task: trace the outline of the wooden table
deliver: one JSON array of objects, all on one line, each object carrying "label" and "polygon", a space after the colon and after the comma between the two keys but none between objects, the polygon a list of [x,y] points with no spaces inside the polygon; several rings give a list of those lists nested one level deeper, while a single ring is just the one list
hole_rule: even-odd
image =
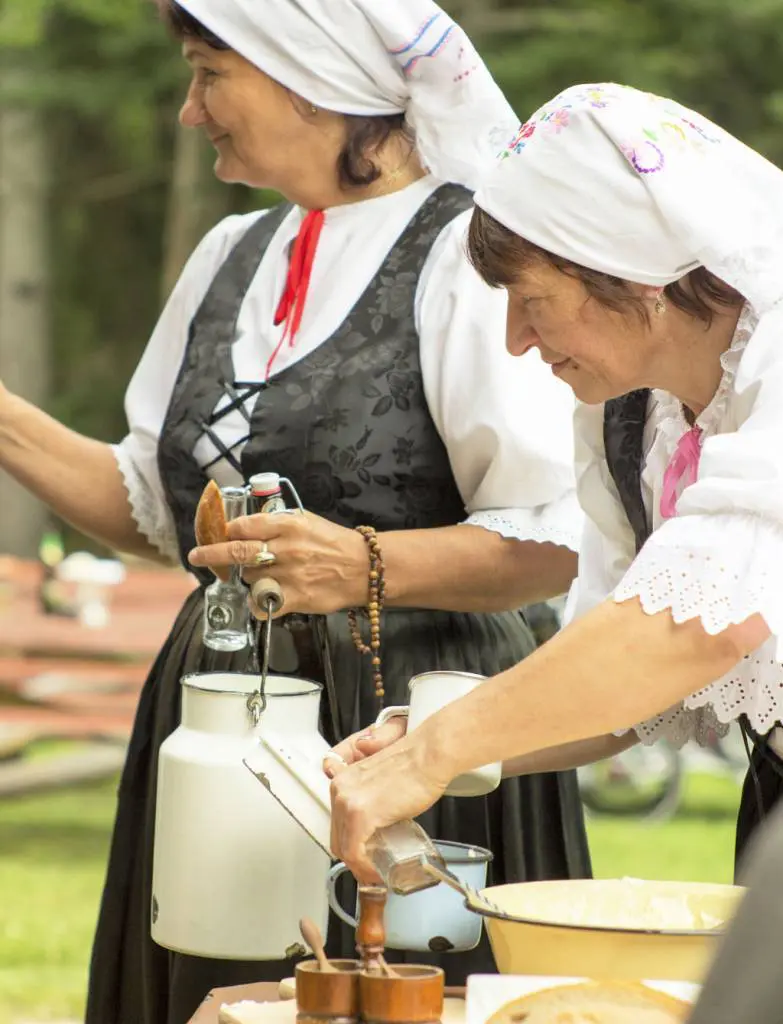
[{"label": "wooden table", "polygon": [[[253,1000],[259,1002],[278,1002],[278,983],[258,983],[254,984],[212,990],[188,1024],[218,1024],[220,1005],[235,1003],[245,1000]],[[461,999],[446,998],[441,1024],[465,1024],[465,1001]],[[289,1000],[291,1008],[291,1024],[295,1024],[295,1004],[293,1000]]]}]

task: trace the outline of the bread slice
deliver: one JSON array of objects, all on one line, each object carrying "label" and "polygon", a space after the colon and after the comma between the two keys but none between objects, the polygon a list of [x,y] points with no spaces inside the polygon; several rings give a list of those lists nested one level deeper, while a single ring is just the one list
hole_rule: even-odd
[{"label": "bread slice", "polygon": [[195,523],[195,533],[198,544],[202,546],[220,543],[227,539],[227,527],[224,507],[220,488],[214,480],[210,480],[202,493],[196,510]]},{"label": "bread slice", "polygon": [[[219,486],[214,480],[210,480],[202,493],[196,510],[195,521],[195,535],[198,546],[206,546],[226,542],[228,538],[227,523],[223,501]],[[230,569],[224,567],[216,570],[216,574],[225,582],[229,579]]]},{"label": "bread slice", "polygon": [[629,982],[589,982],[548,988],[514,1000],[504,1006],[489,1018],[486,1024],[677,1024],[686,1020],[692,1008],[688,1003],[639,983]]}]

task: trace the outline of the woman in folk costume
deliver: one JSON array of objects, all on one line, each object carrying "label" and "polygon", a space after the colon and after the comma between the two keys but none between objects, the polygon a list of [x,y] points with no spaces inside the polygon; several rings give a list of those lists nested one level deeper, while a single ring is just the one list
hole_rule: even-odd
[{"label": "woman in folk costume", "polygon": [[[127,392],[128,436],[114,448],[71,434],[16,397],[5,396],[15,421],[0,441],[0,462],[67,519],[115,547],[186,561],[194,545],[194,512],[208,478],[230,487],[266,470],[292,479],[311,515],[258,517],[233,524],[247,558],[271,552],[288,611],[308,616],[306,629],[290,630],[286,664],[274,670],[326,678],[315,630],[326,625],[338,698],[323,724],[333,741],[373,722],[379,710],[371,663],[354,644],[346,609],[366,606],[370,570],[366,542],[355,526],[374,526],[385,564],[384,679],[387,704],[401,704],[411,675],[439,667],[492,675],[529,655],[535,642],[518,608],[563,593],[571,583],[582,522],[573,477],[572,394],[539,363],[519,364],[502,351],[506,298],[483,283],[467,261],[465,246],[471,194],[486,154],[491,158],[515,119],[484,65],[461,30],[430,0],[186,0],[159,5],[181,40],[193,77],[180,119],[208,136],[217,150],[217,177],[280,191],[288,201],[270,211],[225,219],[197,247],[174,290]],[[293,964],[213,961],[169,953],[150,940],[150,885],[158,748],[179,723],[180,677],[189,672],[246,668],[246,656],[213,653],[202,645],[203,586],[215,578],[195,556],[201,587],[187,600],[144,688],[119,793],[119,806],[91,970],[88,1024],[184,1024],[212,987],[287,976]],[[424,822],[433,836],[492,847],[495,881],[587,875],[589,862],[575,774],[566,772],[510,782],[486,799],[444,800]],[[493,964],[484,944],[472,953],[440,958],[455,981]],[[329,949],[352,954],[353,935],[330,925]]]},{"label": "woman in folk costume", "polygon": [[[534,347],[581,401],[576,417],[579,495],[588,519],[567,627],[534,655],[436,716],[388,749],[340,771],[335,784],[334,846],[360,874],[368,872],[362,844],[376,826],[425,810],[452,777],[474,766],[503,758],[509,773],[578,764],[635,742],[699,740],[739,719],[756,744],[737,822],[737,855],[767,807],[779,800],[783,777],[783,583],[779,570],[783,528],[783,173],[720,128],[676,103],[614,84],[570,88],[540,110],[518,131],[477,194],[469,241],[470,256],[486,281],[509,292],[507,347],[518,356]],[[401,736],[400,719],[373,741],[346,742],[341,749],[346,760],[357,760]],[[395,775],[395,789],[386,791],[379,779]]]}]

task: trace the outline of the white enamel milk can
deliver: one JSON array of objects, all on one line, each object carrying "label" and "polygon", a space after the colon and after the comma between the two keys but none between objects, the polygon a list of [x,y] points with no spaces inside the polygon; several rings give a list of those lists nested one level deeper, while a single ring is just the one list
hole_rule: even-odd
[{"label": "white enamel milk can", "polygon": [[307,680],[276,676],[266,677],[263,711],[252,703],[259,686],[259,676],[225,673],[191,675],[182,679],[182,724],[162,745],[159,758],[152,901],[152,939],[168,949],[202,957],[243,960],[274,960],[302,953],[299,918],[311,917],[326,934],[328,908],[327,887],[330,859],[247,769],[242,760],[258,751],[265,727],[317,766],[329,747],[318,731],[321,685]]}]

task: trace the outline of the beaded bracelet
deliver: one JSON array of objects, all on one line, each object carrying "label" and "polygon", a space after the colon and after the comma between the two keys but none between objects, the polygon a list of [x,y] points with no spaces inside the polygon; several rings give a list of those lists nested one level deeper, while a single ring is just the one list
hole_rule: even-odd
[{"label": "beaded bracelet", "polygon": [[368,592],[367,612],[370,624],[370,645],[365,644],[362,638],[358,622],[358,613],[356,609],[349,610],[348,619],[351,637],[358,652],[370,656],[372,660],[373,678],[376,696],[382,709],[385,694],[381,658],[381,633],[380,618],[384,603],[385,587],[384,564],[375,528],[366,526],[360,526],[356,528],[367,544],[369,557]]}]

